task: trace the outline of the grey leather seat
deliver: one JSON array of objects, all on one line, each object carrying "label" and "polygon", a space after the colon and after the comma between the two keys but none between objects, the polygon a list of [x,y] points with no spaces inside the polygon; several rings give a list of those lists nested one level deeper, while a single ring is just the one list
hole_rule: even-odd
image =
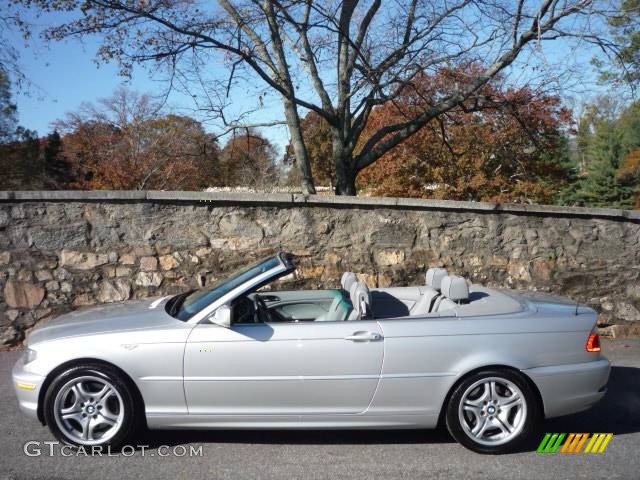
[{"label": "grey leather seat", "polygon": [[343,290],[346,295],[349,295],[350,290],[352,285],[357,282],[357,278],[354,272],[344,272],[341,278],[341,285]]},{"label": "grey leather seat", "polygon": [[426,314],[432,311],[439,298],[442,279],[448,275],[447,269],[441,268],[429,268],[426,273],[425,277],[426,283],[426,287],[423,287],[422,295],[412,308],[410,312],[411,315],[419,315]]},{"label": "grey leather seat", "polygon": [[351,286],[350,296],[353,309],[349,315],[347,320],[359,320],[365,318],[372,318],[371,299],[369,290],[367,286],[364,282],[357,282]]},{"label": "grey leather seat", "polygon": [[341,278],[341,284],[342,290],[335,290],[334,292],[335,296],[327,312],[316,318],[315,321],[335,321],[346,320],[352,309],[349,299],[349,293],[351,286],[357,283],[357,278],[353,272],[344,272]]},{"label": "grey leather seat", "polygon": [[443,278],[449,275],[447,270],[444,268],[429,268],[426,273],[425,277],[426,285],[431,287],[439,292],[441,289],[441,283]]},{"label": "grey leather seat", "polygon": [[450,275],[442,279],[441,290],[443,297],[442,301],[439,304],[436,311],[439,312],[452,309],[462,303],[466,302],[469,298],[469,288],[465,279],[460,276]]}]

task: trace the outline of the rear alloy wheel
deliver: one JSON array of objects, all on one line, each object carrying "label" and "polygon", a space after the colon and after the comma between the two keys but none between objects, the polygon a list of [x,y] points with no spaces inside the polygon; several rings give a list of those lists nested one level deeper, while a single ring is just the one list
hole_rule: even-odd
[{"label": "rear alloy wheel", "polygon": [[539,417],[539,410],[534,393],[525,379],[515,372],[506,369],[481,371],[468,377],[457,386],[452,395],[447,408],[446,422],[449,432],[459,443],[476,452],[495,454],[511,452],[521,446],[532,432]]},{"label": "rear alloy wheel", "polygon": [[73,446],[117,446],[123,443],[137,427],[139,417],[136,411],[136,403],[129,387],[119,376],[114,369],[101,365],[81,365],[64,371],[53,380],[45,395],[45,420],[51,431],[60,441]]}]

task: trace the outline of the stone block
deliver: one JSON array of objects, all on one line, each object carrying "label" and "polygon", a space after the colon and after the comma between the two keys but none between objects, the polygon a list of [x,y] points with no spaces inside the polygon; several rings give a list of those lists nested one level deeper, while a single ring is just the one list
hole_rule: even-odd
[{"label": "stone block", "polygon": [[101,303],[106,303],[122,301],[129,299],[131,295],[131,284],[125,279],[120,279],[120,278],[113,281],[104,281],[100,282],[96,295],[96,299]]},{"label": "stone block", "polygon": [[82,252],[63,250],[60,253],[60,265],[68,267],[72,269],[85,270],[90,270],[101,265],[107,264],[109,260],[107,254],[102,254],[87,252]]},{"label": "stone block", "polygon": [[162,269],[163,270],[171,270],[177,267],[178,265],[178,261],[171,255],[164,255],[160,257],[159,258],[160,265]]},{"label": "stone block", "polygon": [[37,281],[43,281],[52,280],[53,278],[51,271],[47,270],[40,270],[35,273]]},{"label": "stone block", "polygon": [[163,279],[162,275],[158,272],[139,272],[135,280],[136,285],[143,287],[159,287],[161,284]]},{"label": "stone block", "polygon": [[131,273],[131,269],[127,267],[117,266],[115,271],[116,277],[127,277],[132,274]]},{"label": "stone block", "polygon": [[613,338],[636,338],[640,337],[640,324],[622,324],[612,325],[599,329],[599,333],[606,336]]},{"label": "stone block", "polygon": [[158,259],[155,257],[149,256],[145,256],[147,257],[142,257],[140,260],[140,270],[146,272],[152,271],[156,271],[158,268]]},{"label": "stone block", "polygon": [[73,299],[72,305],[77,307],[78,306],[83,306],[92,305],[96,303],[94,297],[91,295],[87,293],[83,293],[78,295]]},{"label": "stone block", "polygon": [[4,293],[5,301],[11,308],[32,308],[40,304],[44,297],[44,289],[40,286],[24,282],[9,281],[5,284]]},{"label": "stone block", "polygon": [[31,282],[33,279],[33,274],[30,270],[22,269],[17,272],[16,278],[18,281],[27,282]]},{"label": "stone block", "polygon": [[376,262],[380,265],[387,266],[397,265],[402,263],[405,259],[405,252],[402,250],[382,250],[375,253]]},{"label": "stone block", "polygon": [[135,254],[131,253],[127,253],[120,256],[119,261],[122,265],[134,265],[136,260]]}]

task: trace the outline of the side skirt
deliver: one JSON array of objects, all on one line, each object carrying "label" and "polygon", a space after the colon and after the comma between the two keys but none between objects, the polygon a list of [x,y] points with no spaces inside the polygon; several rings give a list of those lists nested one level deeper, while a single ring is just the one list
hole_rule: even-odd
[{"label": "side skirt", "polygon": [[368,429],[428,429],[437,427],[438,415],[424,415],[420,414],[412,415],[373,415],[369,414],[317,416],[312,415],[296,416],[274,416],[270,415],[252,416],[173,414],[147,414],[147,424],[150,429]]}]

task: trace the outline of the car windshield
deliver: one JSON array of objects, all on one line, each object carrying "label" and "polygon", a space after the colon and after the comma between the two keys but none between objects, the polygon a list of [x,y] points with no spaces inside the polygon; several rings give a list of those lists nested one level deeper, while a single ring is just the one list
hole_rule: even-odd
[{"label": "car windshield", "polygon": [[173,302],[167,306],[170,308],[169,313],[181,320],[187,320],[194,315],[224,295],[248,280],[276,267],[281,263],[278,257],[274,256],[253,263],[248,266],[244,266],[234,271],[224,278],[203,289],[193,291],[174,297]]}]

